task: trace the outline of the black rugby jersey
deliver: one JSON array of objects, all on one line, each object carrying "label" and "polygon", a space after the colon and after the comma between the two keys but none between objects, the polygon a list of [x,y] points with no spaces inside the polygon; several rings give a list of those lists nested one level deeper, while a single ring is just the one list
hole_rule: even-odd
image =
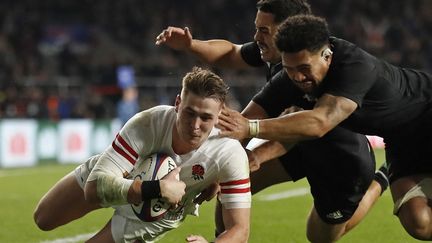
[{"label": "black rugby jersey", "polygon": [[357,110],[344,121],[341,125],[358,132],[383,136],[393,135],[404,130],[410,131],[407,127],[413,127],[421,124],[426,125],[425,116],[432,117],[432,76],[424,72],[412,69],[401,68],[390,64],[371,55],[355,45],[342,39],[331,37],[330,42],[333,53],[332,64],[320,88],[320,93],[328,93],[337,96],[342,96],[352,100],[358,104]]}]

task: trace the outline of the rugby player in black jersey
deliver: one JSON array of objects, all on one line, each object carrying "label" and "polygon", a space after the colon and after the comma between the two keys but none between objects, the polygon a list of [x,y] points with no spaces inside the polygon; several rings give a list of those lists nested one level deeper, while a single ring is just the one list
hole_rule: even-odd
[{"label": "rugby player in black jersey", "polygon": [[[293,147],[286,153],[287,149],[278,142],[267,142],[249,152],[252,193],[256,193],[265,188],[278,183],[289,181],[296,181],[304,177],[308,179],[314,199],[314,205],[308,220],[307,233],[308,239],[314,242],[331,242],[336,240],[355,226],[365,215],[387,185],[386,179],[377,174],[376,178],[382,185],[375,181],[371,182],[374,177],[375,161],[365,136],[354,133],[346,129],[338,127],[321,139],[302,142]],[[289,16],[297,14],[305,14],[310,13],[310,8],[306,1],[300,0],[263,0],[258,2],[255,22],[256,30],[254,41],[241,45],[237,45],[225,40],[214,40],[204,41],[193,39],[188,28],[168,27],[157,36],[156,41],[157,46],[163,44],[177,50],[188,51],[208,63],[223,67],[239,68],[267,66],[267,82],[264,88],[259,92],[242,112],[243,116],[253,119],[279,116],[285,109],[294,105],[302,109],[312,109],[316,101],[305,96],[303,92],[291,83],[282,70],[280,54],[277,49],[273,39],[278,26]]]},{"label": "rugby player in black jersey", "polygon": [[[432,212],[430,204],[432,196],[432,161],[432,75],[421,71],[394,66],[373,56],[350,42],[330,36],[327,24],[324,19],[309,15],[301,15],[288,18],[280,27],[276,36],[276,44],[282,55],[283,68],[292,81],[290,85],[294,85],[308,97],[318,100],[312,109],[289,114],[278,118],[253,121],[255,137],[292,143],[322,137],[334,128],[340,126],[359,133],[377,135],[384,138],[391,192],[394,200],[394,212],[407,232],[416,239],[425,240],[432,240]],[[252,122],[233,110],[221,115],[219,123],[225,128],[221,135],[241,139],[251,137],[249,127]]]}]

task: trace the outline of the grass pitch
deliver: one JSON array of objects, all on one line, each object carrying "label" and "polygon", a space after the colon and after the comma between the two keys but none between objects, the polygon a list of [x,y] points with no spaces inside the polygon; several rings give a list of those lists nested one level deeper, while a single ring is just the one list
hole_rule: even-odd
[{"label": "grass pitch", "polygon": [[[59,165],[51,164],[32,168],[10,169],[0,170],[0,243],[19,242],[69,243],[76,242],[83,242],[93,233],[102,228],[109,219],[112,213],[112,209],[105,209],[93,212],[81,219],[49,232],[40,231],[33,222],[33,210],[42,195],[59,179],[75,168],[75,165]],[[285,243],[298,243],[307,242],[305,235],[306,219],[312,204],[312,198],[309,194],[301,195],[264,202],[263,197],[283,192],[308,188],[308,183],[304,180],[294,183],[288,182],[269,188],[253,197],[250,243],[278,242]],[[405,232],[396,217],[392,215],[393,204],[388,189],[361,223],[338,242],[345,243],[403,243],[420,242],[413,239]],[[161,243],[180,242],[185,242],[184,238],[191,233],[204,235],[208,239],[212,239],[214,232],[213,216],[214,200],[203,204],[200,211],[200,217],[188,217],[183,225],[178,229],[168,233],[166,237],[162,239]],[[377,151],[378,166],[383,162],[383,155],[382,151]]]}]

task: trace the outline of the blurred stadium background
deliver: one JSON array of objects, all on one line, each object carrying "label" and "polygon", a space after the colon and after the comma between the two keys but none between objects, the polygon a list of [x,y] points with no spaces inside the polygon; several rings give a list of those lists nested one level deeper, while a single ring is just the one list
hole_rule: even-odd
[{"label": "blurred stadium background", "polygon": [[[0,4],[0,186],[2,194],[1,204],[13,205],[31,195],[16,195],[7,190],[7,185],[13,185],[10,175],[30,172],[30,176],[17,177],[16,184],[34,183],[38,175],[51,166],[37,168],[5,169],[11,167],[25,167],[55,162],[66,163],[78,163],[88,156],[105,148],[122,123],[121,105],[131,97],[135,100],[139,111],[158,104],[171,104],[179,90],[180,78],[195,65],[204,65],[192,56],[154,45],[155,36],[168,25],[189,26],[194,37],[200,39],[224,38],[236,43],[242,43],[252,40],[254,32],[255,1],[234,0],[182,1],[163,0],[155,1],[127,0],[123,1],[57,0],[34,1],[30,0],[2,0]],[[353,41],[370,52],[394,64],[432,71],[432,1],[424,0],[401,1],[335,0],[308,0],[315,14],[327,18],[334,35]],[[255,92],[265,83],[262,70],[236,71],[211,68],[219,74],[231,85],[230,105],[238,110],[244,107]],[[66,171],[64,171],[32,193],[31,203],[23,205],[30,214],[37,200]],[[5,224],[0,231],[0,242],[21,242],[5,238]],[[16,219],[14,209],[0,211],[0,218],[4,218],[6,211],[11,215],[11,220]],[[398,237],[406,234],[402,231],[395,239],[402,240],[386,242],[411,242],[408,238]],[[390,215],[386,216],[398,230],[402,230],[396,221]],[[305,222],[302,217],[301,225],[295,226],[302,235]],[[40,242],[39,238],[29,237],[24,242]],[[389,195],[386,215],[390,212],[391,204]],[[273,238],[267,242],[289,242]],[[26,224],[32,225],[31,218],[27,214]],[[133,83],[137,90],[127,89]],[[14,198],[9,202],[6,193]],[[372,242],[359,240],[345,242]],[[17,228],[23,227],[18,223]]]},{"label": "blurred stadium background", "polygon": [[[195,38],[203,39],[216,38],[226,38],[237,44],[252,40],[254,32],[255,1],[231,0],[185,1],[140,1],[136,0],[118,1],[109,0],[103,1],[80,0],[76,1],[58,0],[33,1],[29,0],[3,0],[0,5],[0,118],[31,118],[55,120],[70,118],[110,119],[116,117],[116,105],[122,96],[117,77],[119,67],[131,65],[139,92],[139,106],[143,108],[162,103],[171,104],[178,90],[179,78],[194,65],[199,63],[194,57],[164,48],[157,48],[154,44],[155,36],[164,28],[170,25],[190,27]],[[315,14],[328,18],[333,33],[356,43],[373,53],[395,64],[432,71],[432,2],[426,0],[396,1],[391,4],[383,0],[372,1],[362,0],[309,0]],[[233,100],[242,108],[264,81],[261,70],[242,72],[236,72],[216,69],[233,87]]]}]

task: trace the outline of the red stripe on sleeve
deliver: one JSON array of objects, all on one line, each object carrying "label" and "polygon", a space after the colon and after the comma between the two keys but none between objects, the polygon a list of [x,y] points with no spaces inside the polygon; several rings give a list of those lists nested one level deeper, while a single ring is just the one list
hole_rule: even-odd
[{"label": "red stripe on sleeve", "polygon": [[239,180],[226,182],[222,183],[220,183],[220,186],[226,186],[239,185],[249,183],[249,182],[250,181],[248,177],[247,179],[243,179]]},{"label": "red stripe on sleeve", "polygon": [[121,134],[117,134],[116,138],[117,138],[120,143],[129,153],[135,157],[136,160],[138,157],[138,155],[129,145],[120,135]]},{"label": "red stripe on sleeve", "polygon": [[123,156],[125,158],[133,165],[136,163],[136,160],[130,156],[128,154],[115,144],[115,141],[113,141],[112,146],[116,152]]},{"label": "red stripe on sleeve", "polygon": [[250,188],[248,187],[249,188],[234,189],[236,188],[228,189],[221,189],[221,193],[225,194],[229,194],[244,193],[250,192]]}]

